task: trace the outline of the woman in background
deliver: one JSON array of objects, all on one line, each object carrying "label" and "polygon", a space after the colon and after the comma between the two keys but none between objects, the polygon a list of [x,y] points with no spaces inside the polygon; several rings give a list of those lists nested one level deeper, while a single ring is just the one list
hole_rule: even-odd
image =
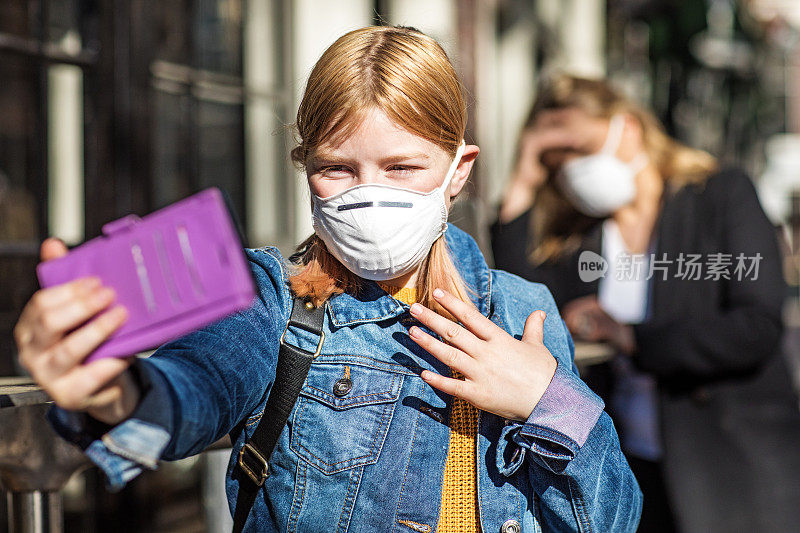
[{"label": "woman in background", "polygon": [[621,436],[622,445],[646,497],[640,531],[786,531],[794,528],[800,499],[800,415],[785,363],[778,352],[784,287],[775,232],[762,211],[750,180],[740,170],[720,170],[711,155],[685,146],[667,136],[653,115],[628,101],[605,82],[558,75],[542,88],[524,126],[515,167],[491,235],[496,267],[548,284],[575,339],[607,342],[620,354],[605,366],[593,369],[588,379],[606,399]]}]

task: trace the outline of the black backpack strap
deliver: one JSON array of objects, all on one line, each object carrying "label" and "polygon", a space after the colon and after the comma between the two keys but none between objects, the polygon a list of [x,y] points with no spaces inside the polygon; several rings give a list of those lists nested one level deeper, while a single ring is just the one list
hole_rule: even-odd
[{"label": "black backpack strap", "polygon": [[[238,470],[239,490],[233,518],[233,533],[241,533],[257,495],[269,474],[269,460],[276,444],[295,404],[307,375],[312,361],[320,352],[324,339],[323,327],[325,306],[314,307],[309,303],[295,297],[289,321],[281,338],[275,379],[260,420],[250,439],[246,441],[239,454],[236,469]],[[315,352],[309,352],[285,343],[286,332],[290,326],[298,327],[319,336],[318,344]]]}]

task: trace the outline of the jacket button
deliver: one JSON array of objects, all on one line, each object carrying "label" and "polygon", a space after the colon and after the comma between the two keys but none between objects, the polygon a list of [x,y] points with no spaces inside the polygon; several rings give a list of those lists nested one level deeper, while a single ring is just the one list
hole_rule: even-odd
[{"label": "jacket button", "polygon": [[502,525],[501,529],[501,533],[521,533],[521,527],[518,521],[513,519],[509,519]]},{"label": "jacket button", "polygon": [[338,397],[342,397],[349,393],[352,388],[352,381],[347,378],[341,378],[334,383],[333,390],[333,394]]}]

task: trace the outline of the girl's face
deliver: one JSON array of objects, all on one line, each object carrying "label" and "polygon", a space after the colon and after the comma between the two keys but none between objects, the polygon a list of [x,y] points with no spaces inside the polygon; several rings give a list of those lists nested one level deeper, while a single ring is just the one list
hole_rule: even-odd
[{"label": "girl's face", "polygon": [[[311,153],[306,164],[307,176],[311,192],[322,199],[362,184],[384,184],[420,192],[430,192],[442,184],[451,163],[451,155],[435,144],[396,125],[379,109],[373,108],[363,114],[363,119],[351,134],[336,144],[324,142]],[[476,145],[467,145],[445,195],[448,208],[451,201],[463,188],[479,150]]]}]

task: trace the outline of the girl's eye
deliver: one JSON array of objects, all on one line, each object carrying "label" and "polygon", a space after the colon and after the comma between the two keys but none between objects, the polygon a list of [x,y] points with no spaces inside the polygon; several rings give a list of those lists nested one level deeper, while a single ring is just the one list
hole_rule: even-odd
[{"label": "girl's eye", "polygon": [[407,174],[413,172],[415,168],[405,165],[392,165],[388,170],[396,174]]},{"label": "girl's eye", "polygon": [[319,172],[324,176],[329,177],[347,177],[352,173],[348,167],[341,165],[333,165],[325,167],[321,168]]}]

